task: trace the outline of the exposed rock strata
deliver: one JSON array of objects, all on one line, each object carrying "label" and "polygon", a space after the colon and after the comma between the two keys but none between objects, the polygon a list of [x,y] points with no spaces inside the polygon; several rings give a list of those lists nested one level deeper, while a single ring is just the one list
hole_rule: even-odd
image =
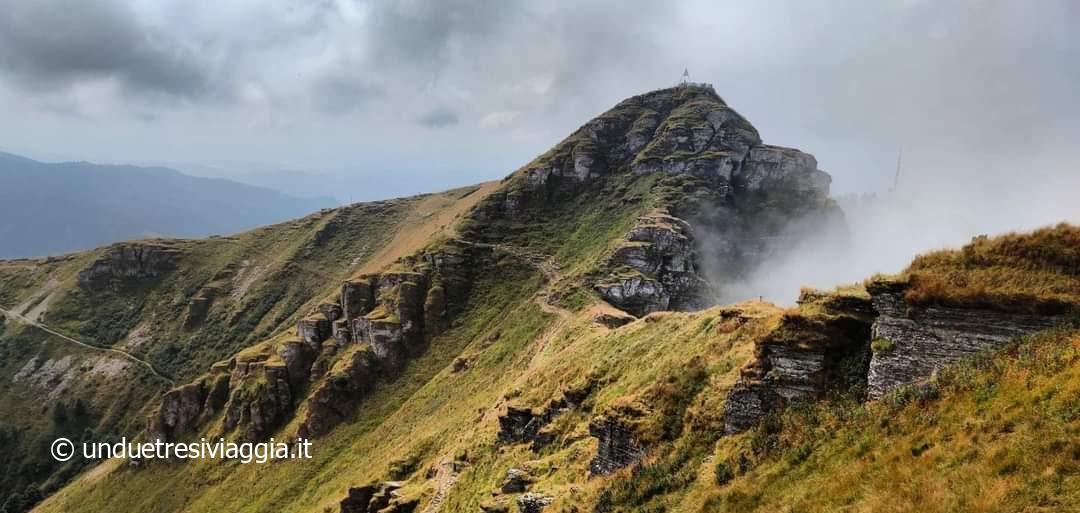
[{"label": "exposed rock strata", "polygon": [[183,325],[185,329],[189,330],[197,327],[203,323],[206,319],[210,309],[219,291],[215,287],[207,286],[199,289],[193,297],[189,301],[187,311]]},{"label": "exposed rock strata", "polygon": [[904,301],[905,284],[880,281],[870,285],[874,308],[880,313],[873,324],[873,339],[888,342],[880,345],[888,348],[874,352],[869,366],[868,389],[870,398],[875,399],[900,386],[928,378],[939,368],[979,353],[999,349],[1019,337],[1050,328],[1065,321],[1063,316],[1039,315],[988,310],[938,306],[913,306]]},{"label": "exposed rock strata", "polygon": [[[590,464],[590,475],[605,475],[637,462],[646,454],[647,448],[636,439],[633,427],[618,416],[604,415],[593,420],[589,425],[589,434],[598,440],[597,452]],[[629,412],[634,415],[644,414],[644,412]],[[619,412],[624,414],[628,411],[624,409]]]},{"label": "exposed rock strata", "polygon": [[596,286],[596,291],[610,303],[637,316],[661,310],[689,310],[704,306],[703,298],[707,284],[696,268],[696,249],[691,233],[690,225],[683,220],[661,211],[640,218],[630,231],[625,242],[616,249],[609,259],[608,266],[613,268],[607,280]]},{"label": "exposed rock strata", "polygon": [[587,400],[598,384],[595,380],[588,380],[579,386],[572,386],[564,389],[559,398],[550,400],[544,409],[539,412],[529,408],[524,408],[508,405],[504,414],[498,417],[499,429],[497,437],[500,442],[508,444],[531,443],[531,450],[538,452],[554,441],[555,435],[543,429],[556,417],[570,410],[584,407]]},{"label": "exposed rock strata", "polygon": [[365,276],[344,284],[338,300],[321,304],[296,324],[296,339],[279,340],[260,351],[216,365],[211,377],[215,387],[212,404],[207,403],[207,385],[202,381],[168,392],[149,423],[149,432],[164,439],[174,439],[177,435],[197,428],[209,418],[207,412],[224,411],[222,426],[225,431],[238,430],[243,438],[251,440],[263,439],[285,424],[300,407],[299,437],[320,437],[348,416],[379,378],[392,375],[408,360],[423,351],[429,339],[449,325],[449,317],[460,311],[469,293],[471,277],[465,264],[464,249],[449,245],[439,251],[417,255],[400,262],[407,270]]},{"label": "exposed rock strata", "polygon": [[553,498],[542,494],[530,492],[518,497],[517,502],[519,513],[541,513],[546,507],[554,502]]},{"label": "exposed rock strata", "polygon": [[842,217],[828,200],[830,176],[817,168],[815,157],[797,150],[764,144],[754,127],[721,99],[709,85],[687,85],[631,97],[581,127],[578,131],[513,175],[505,189],[489,196],[474,213],[475,225],[471,238],[497,241],[502,235],[498,227],[510,220],[530,220],[567,199],[601,190],[612,177],[648,174],[663,175],[656,186],[670,190],[655,206],[661,210],[642,217],[606,262],[602,275],[592,283],[596,291],[613,305],[639,316],[659,310],[695,310],[715,303],[727,283],[743,279],[771,255],[792,250],[798,240],[818,237],[816,229],[802,229],[805,222],[843,225]]},{"label": "exposed rock strata", "polygon": [[901,386],[930,378],[936,370],[977,354],[1000,349],[1019,337],[1051,328],[1067,321],[1065,315],[1043,315],[954,306],[914,305],[905,301],[906,282],[877,279],[868,285],[869,299],[841,294],[805,295],[799,303],[813,302],[825,313],[786,314],[779,327],[758,343],[753,361],[742,369],[740,378],[730,392],[725,405],[724,419],[726,433],[737,433],[753,427],[765,415],[792,402],[817,400],[834,391],[852,393],[859,397],[876,399]]},{"label": "exposed rock strata", "polygon": [[95,289],[128,281],[156,277],[174,269],[180,254],[179,249],[161,244],[145,242],[116,244],[106,249],[104,254],[78,273],[77,280],[79,286],[85,289]]},{"label": "exposed rock strata", "polygon": [[[866,385],[866,375],[870,356],[869,339],[872,316],[868,299],[849,297],[841,300],[829,299],[827,304],[817,306],[825,309],[825,313],[805,314],[799,311],[784,315],[779,326],[756,345],[754,359],[740,371],[740,378],[730,392],[725,404],[724,418],[725,430],[729,434],[743,431],[752,427],[768,413],[792,402],[817,400],[832,392],[852,394],[862,398]],[[815,300],[804,295],[802,303]]]}]

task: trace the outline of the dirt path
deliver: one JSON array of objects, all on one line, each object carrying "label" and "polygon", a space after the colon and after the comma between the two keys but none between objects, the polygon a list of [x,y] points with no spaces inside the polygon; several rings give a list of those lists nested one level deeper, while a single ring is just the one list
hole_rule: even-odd
[{"label": "dirt path", "polygon": [[117,354],[138,364],[146,368],[155,376],[168,383],[170,386],[174,384],[174,381],[154,367],[150,362],[142,359],[122,349],[98,346],[80,341],[57,331],[40,322],[17,313],[6,309],[0,308],[0,313],[9,318],[36,328],[66,341],[88,349]]},{"label": "dirt path", "polygon": [[449,461],[444,459],[440,464],[438,469],[434,478],[435,484],[435,491],[431,500],[421,513],[435,513],[439,512],[449,492],[459,478],[460,474],[457,469],[454,461]]},{"label": "dirt path", "polygon": [[[558,282],[563,278],[560,267],[553,257],[537,252],[523,248],[504,244],[496,244],[475,242],[455,238],[455,242],[468,246],[486,248],[505,253],[516,257],[522,261],[536,268],[544,277],[548,285]],[[572,312],[555,304],[551,298],[551,291],[546,289],[537,293],[535,300],[539,307],[546,312],[559,316],[564,322],[573,316]]]},{"label": "dirt path", "polygon": [[[457,243],[474,247],[487,248],[514,256],[539,270],[548,286],[559,281],[563,278],[559,265],[553,257],[522,248],[504,244],[494,244],[455,239]],[[550,289],[545,288],[537,293],[533,299],[542,310],[558,317],[558,321],[550,326],[538,339],[536,354],[540,354],[549,341],[562,331],[573,316],[572,312],[559,306],[552,301]],[[460,475],[454,461],[444,457],[434,478],[435,490],[431,500],[421,513],[438,513],[451,489],[456,483]]]}]

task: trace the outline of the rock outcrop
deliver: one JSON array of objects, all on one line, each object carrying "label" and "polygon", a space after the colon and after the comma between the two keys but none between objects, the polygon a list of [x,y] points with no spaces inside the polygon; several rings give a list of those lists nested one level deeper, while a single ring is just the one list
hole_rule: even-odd
[{"label": "rock outcrop", "polygon": [[199,289],[193,297],[189,300],[186,314],[183,325],[185,330],[190,330],[196,328],[204,322],[219,291],[214,287],[206,286]]},{"label": "rock outcrop", "polygon": [[115,285],[134,280],[157,277],[175,268],[180,254],[180,249],[163,244],[149,242],[118,243],[107,248],[102,255],[78,273],[77,280],[79,286],[85,289],[95,289]]},{"label": "rock outcrop", "polygon": [[877,281],[871,283],[868,289],[872,295],[874,308],[878,313],[872,331],[875,349],[869,365],[868,390],[870,399],[879,398],[897,387],[928,378],[939,368],[983,352],[1000,349],[1011,341],[1028,334],[1051,328],[1065,321],[1065,317],[1060,315],[1042,315],[976,308],[910,305],[905,301],[904,294],[907,285],[901,282]]},{"label": "rock outcrop", "polygon": [[814,401],[836,392],[849,394],[858,399],[877,399],[902,386],[930,378],[936,370],[974,355],[1000,349],[1019,337],[1055,327],[1068,321],[1068,314],[1039,314],[999,308],[913,304],[906,299],[905,293],[909,285],[906,281],[886,278],[872,281],[866,287],[870,296],[804,293],[800,301],[800,309],[785,315],[777,328],[757,343],[754,359],[741,370],[741,376],[726,400],[724,413],[725,431],[730,434],[749,429],[770,412],[796,401]]},{"label": "rock outcrop", "polygon": [[373,387],[378,377],[378,360],[369,348],[358,348],[340,358],[337,364],[312,392],[306,400],[297,436],[304,438],[316,438],[324,435],[346,418]]},{"label": "rock outcrop", "polygon": [[805,293],[800,299],[800,310],[784,314],[779,326],[757,343],[753,360],[740,371],[740,378],[730,392],[725,403],[724,416],[725,431],[730,434],[740,432],[752,427],[767,414],[792,402],[818,400],[833,392],[852,394],[861,399],[865,394],[867,369],[870,357],[870,328],[873,316],[869,299],[857,296],[819,297]]},{"label": "rock outcrop", "polygon": [[500,487],[500,492],[505,494],[522,493],[526,491],[529,485],[535,482],[531,475],[525,470],[515,468],[507,469],[506,475]]},{"label": "rock outcrop", "polygon": [[177,434],[185,432],[210,419],[223,407],[228,397],[229,381],[227,376],[219,374],[205,376],[194,382],[177,387],[165,393],[162,397],[160,406],[150,417],[147,427],[148,438],[152,440],[175,440]]},{"label": "rock outcrop", "polygon": [[498,417],[499,429],[497,437],[500,442],[507,444],[530,443],[533,451],[538,452],[554,441],[554,434],[543,430],[555,417],[573,409],[586,407],[586,401],[598,385],[597,380],[587,379],[584,383],[565,388],[558,398],[550,400],[546,406],[540,411],[535,413],[533,409],[508,405],[504,414]]},{"label": "rock outcrop", "polygon": [[403,484],[399,482],[384,482],[377,485],[369,485],[350,488],[347,497],[340,502],[340,513],[413,513],[419,504],[419,499],[402,497],[397,493]]},{"label": "rock outcrop", "polygon": [[347,417],[379,378],[392,376],[405,362],[421,353],[430,339],[449,325],[449,319],[465,305],[471,281],[465,249],[482,258],[479,248],[462,248],[449,244],[439,250],[415,255],[398,263],[400,270],[361,277],[343,284],[339,299],[321,304],[296,324],[296,339],[278,339],[216,366],[211,376],[215,387],[211,395],[203,381],[183,386],[165,395],[157,412],[150,418],[149,432],[167,441],[204,423],[209,412],[224,410],[222,426],[226,432],[237,430],[245,440],[262,440],[286,423],[298,410],[301,415],[297,435],[306,438],[322,436]]},{"label": "rock outcrop", "polygon": [[659,211],[640,218],[630,231],[625,242],[614,251],[607,264],[611,269],[607,279],[595,286],[596,291],[610,303],[637,316],[664,310],[691,310],[704,306],[704,296],[707,284],[696,268],[696,249],[688,223],[663,211]]},{"label": "rock outcrop", "polygon": [[541,513],[546,507],[555,501],[552,497],[537,493],[529,492],[518,497],[517,502],[519,513]]},{"label": "rock outcrop", "polygon": [[637,462],[646,455],[647,449],[635,436],[634,429],[630,424],[625,421],[625,417],[637,418],[649,413],[635,409],[621,408],[618,415],[604,415],[594,419],[589,425],[589,434],[598,440],[597,452],[590,464],[590,475],[605,475]]}]

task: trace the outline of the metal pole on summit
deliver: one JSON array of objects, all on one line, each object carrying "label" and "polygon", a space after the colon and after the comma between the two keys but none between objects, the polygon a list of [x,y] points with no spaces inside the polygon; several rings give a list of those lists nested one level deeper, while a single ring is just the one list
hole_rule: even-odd
[{"label": "metal pole on summit", "polygon": [[898,188],[901,170],[902,154],[902,146],[898,152],[897,162],[896,167],[894,178],[894,182],[892,192],[895,194]]}]

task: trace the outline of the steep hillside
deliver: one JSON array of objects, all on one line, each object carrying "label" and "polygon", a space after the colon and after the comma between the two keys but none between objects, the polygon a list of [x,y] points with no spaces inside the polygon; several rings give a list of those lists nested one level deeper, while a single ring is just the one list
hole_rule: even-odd
[{"label": "steep hillside", "polygon": [[[419,197],[346,207],[233,236],[198,240],[161,240],[120,243],[90,252],[43,259],[0,262],[0,308],[4,309],[5,327],[0,336],[0,426],[4,452],[13,456],[0,463],[9,477],[2,482],[4,496],[31,483],[52,487],[79,469],[75,466],[58,467],[48,456],[47,443],[61,433],[71,437],[110,438],[142,431],[146,406],[164,390],[193,378],[221,359],[293,325],[304,305],[314,304],[338,282],[364,267],[413,250],[415,241],[450,232],[454,217],[480,199],[491,186],[486,185]],[[68,422],[56,411],[76,408],[82,413]],[[51,332],[27,326],[31,322],[42,322]]]},{"label": "steep hillside", "polygon": [[[559,512],[791,510],[797,504],[827,512],[839,504],[881,505],[889,492],[815,499],[791,476],[811,469],[838,483],[843,468],[814,458],[847,450],[842,441],[867,431],[863,423],[899,412],[913,419],[901,436],[925,436],[917,409],[939,399],[943,409],[959,405],[966,388],[917,395],[968,357],[1008,346],[1015,338],[1072,324],[1076,311],[1075,227],[1065,225],[1028,235],[976,241],[967,249],[925,256],[903,273],[832,291],[805,291],[795,309],[758,301],[716,306],[726,287],[765,260],[806,242],[843,236],[843,216],[828,198],[829,178],[807,153],[763,144],[756,130],[707,86],[687,85],[626,99],[499,183],[420,198],[340,209],[226,240],[140,242],[49,261],[4,263],[10,301],[23,317],[44,309],[44,321],[61,335],[119,341],[166,377],[131,362],[130,376],[146,374],[140,386],[84,387],[95,411],[115,406],[123,418],[106,433],[172,441],[224,438],[250,441],[312,439],[312,459],[253,464],[216,460],[99,463],[47,498],[34,511],[438,512],[485,511]],[[13,318],[0,339],[19,359],[0,374],[15,385],[46,374],[51,384],[71,374],[61,355],[43,352],[66,342]],[[238,299],[232,296],[243,259],[274,258],[278,268]],[[27,414],[42,441],[65,427],[53,408]],[[867,450],[889,459],[893,431],[867,442]],[[228,253],[227,247],[266,244],[255,257]],[[1075,429],[1070,413],[1054,421],[1055,436]],[[81,468],[73,459],[49,483],[58,484]],[[31,411],[25,395],[11,394],[2,404]],[[1045,347],[1060,348],[1073,332],[1057,330]],[[129,344],[145,323],[154,343]],[[1035,465],[1017,464],[1014,480],[1033,476]],[[954,296],[949,293],[964,283],[983,293]],[[1073,388],[1067,364],[1055,371]],[[791,501],[766,487],[789,487]],[[113,402],[126,389],[143,395]],[[29,478],[6,486],[22,491]],[[1073,471],[1061,460],[1061,480]],[[42,383],[33,402],[52,388]]]},{"label": "steep hillside", "polygon": [[213,234],[228,234],[297,217],[338,204],[330,198],[298,198],[273,190],[224,180],[187,176],[172,169],[98,165],[85,162],[44,163],[0,152],[0,258],[39,257],[87,249],[117,241],[154,236],[185,237],[203,237]]}]

